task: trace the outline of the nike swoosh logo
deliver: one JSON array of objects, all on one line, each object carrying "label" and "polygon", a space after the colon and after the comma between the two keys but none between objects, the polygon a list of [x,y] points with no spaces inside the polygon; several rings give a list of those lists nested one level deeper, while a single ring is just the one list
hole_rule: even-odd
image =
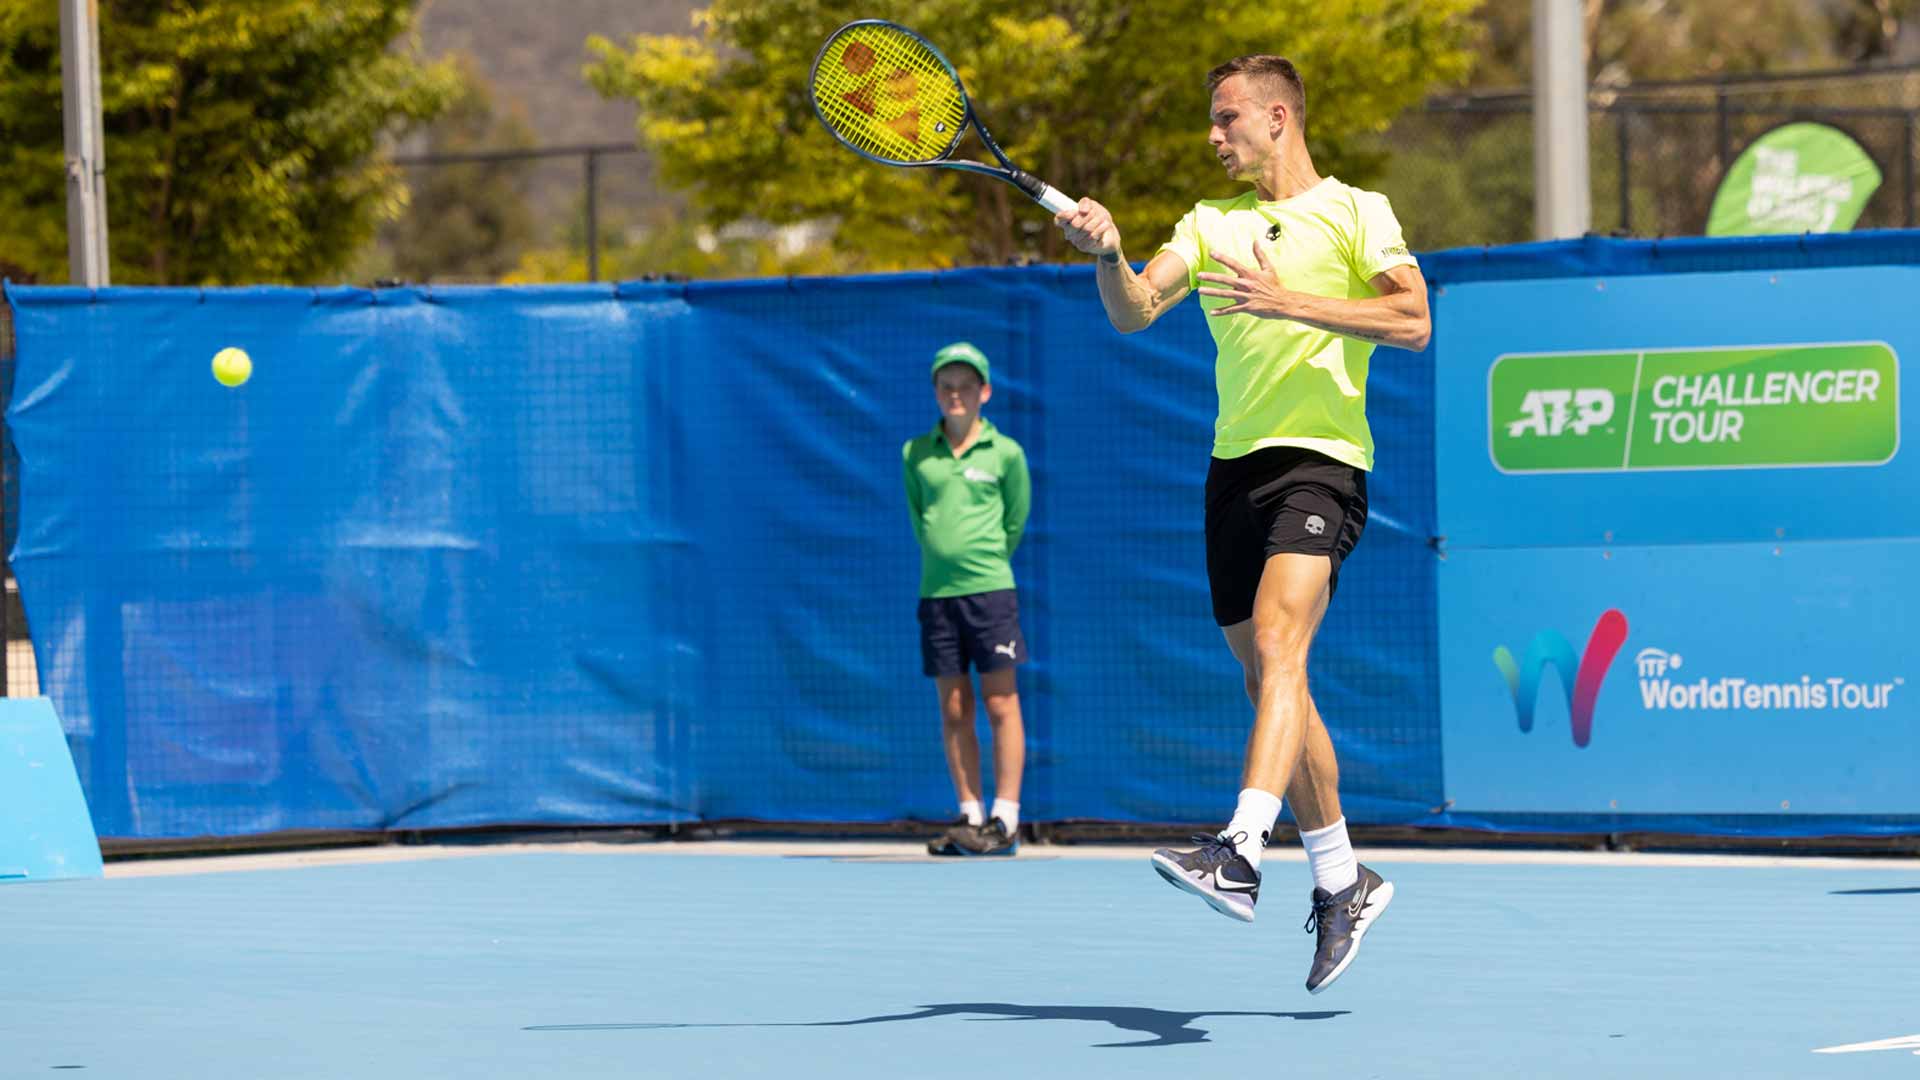
[{"label": "nike swoosh logo", "polygon": [[1228,892],[1250,892],[1258,888],[1258,882],[1237,882],[1223,877],[1216,873],[1214,877],[1214,883],[1217,890]]}]

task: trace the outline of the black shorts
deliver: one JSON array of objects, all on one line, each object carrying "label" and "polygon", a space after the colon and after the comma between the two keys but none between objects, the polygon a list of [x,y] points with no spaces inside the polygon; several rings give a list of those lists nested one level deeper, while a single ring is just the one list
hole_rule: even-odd
[{"label": "black shorts", "polygon": [[1019,623],[1016,590],[1008,589],[954,597],[922,598],[918,606],[924,674],[930,677],[965,675],[971,666],[983,673],[1010,668],[1027,661],[1028,654]]},{"label": "black shorts", "polygon": [[1215,621],[1224,628],[1252,617],[1255,595],[1268,558],[1281,552],[1326,555],[1331,559],[1330,593],[1337,580],[1342,561],[1357,543],[1367,518],[1366,472],[1309,450],[1282,446],[1261,449],[1237,459],[1212,459],[1207,479],[1205,532],[1208,573]]}]

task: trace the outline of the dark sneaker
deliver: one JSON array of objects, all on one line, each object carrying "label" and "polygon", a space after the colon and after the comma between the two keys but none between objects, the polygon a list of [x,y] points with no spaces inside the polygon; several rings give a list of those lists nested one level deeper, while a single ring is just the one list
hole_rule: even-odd
[{"label": "dark sneaker", "polygon": [[981,827],[970,824],[963,814],[953,822],[937,837],[927,842],[928,854],[938,856],[957,856],[966,854],[962,843],[974,843],[973,834],[977,833]]},{"label": "dark sneaker", "polygon": [[1304,929],[1317,932],[1317,949],[1305,986],[1310,992],[1318,994],[1341,975],[1357,955],[1361,940],[1392,900],[1395,887],[1361,864],[1358,882],[1336,895],[1316,887],[1312,895],[1312,909]]},{"label": "dark sneaker", "polygon": [[1015,854],[1018,845],[1017,838],[999,818],[993,818],[981,827],[970,827],[966,835],[956,835],[955,842],[961,854],[977,856],[1009,856]]},{"label": "dark sneaker", "polygon": [[1261,874],[1234,847],[1235,839],[1245,840],[1242,832],[1232,838],[1222,835],[1200,835],[1193,838],[1200,846],[1194,851],[1156,850],[1150,858],[1154,869],[1171,884],[1200,897],[1217,911],[1243,922],[1253,922]]}]

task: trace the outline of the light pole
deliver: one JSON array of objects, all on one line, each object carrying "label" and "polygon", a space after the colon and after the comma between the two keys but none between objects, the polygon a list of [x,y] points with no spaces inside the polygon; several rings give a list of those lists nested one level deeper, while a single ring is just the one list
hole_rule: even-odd
[{"label": "light pole", "polygon": [[1587,92],[1582,0],[1533,0],[1533,110],[1536,237],[1542,240],[1583,236],[1591,227]]},{"label": "light pole", "polygon": [[96,288],[109,284],[104,147],[101,115],[96,0],[60,0],[68,225],[70,282]]}]

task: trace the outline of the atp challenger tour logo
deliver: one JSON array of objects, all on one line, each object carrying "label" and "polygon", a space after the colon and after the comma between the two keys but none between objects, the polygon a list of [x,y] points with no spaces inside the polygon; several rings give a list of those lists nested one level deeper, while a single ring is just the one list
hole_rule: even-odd
[{"label": "atp challenger tour logo", "polygon": [[1510,437],[1517,438],[1523,435],[1556,436],[1569,432],[1575,435],[1583,435],[1610,420],[1614,412],[1614,393],[1602,388],[1530,390],[1520,405],[1521,417],[1507,425]]},{"label": "atp challenger tour logo", "polygon": [[1488,374],[1489,450],[1495,466],[1505,472],[1606,471],[1811,465],[1878,465],[1890,460],[1899,447],[1898,358],[1883,342],[1562,354],[1507,354],[1496,359]]}]

